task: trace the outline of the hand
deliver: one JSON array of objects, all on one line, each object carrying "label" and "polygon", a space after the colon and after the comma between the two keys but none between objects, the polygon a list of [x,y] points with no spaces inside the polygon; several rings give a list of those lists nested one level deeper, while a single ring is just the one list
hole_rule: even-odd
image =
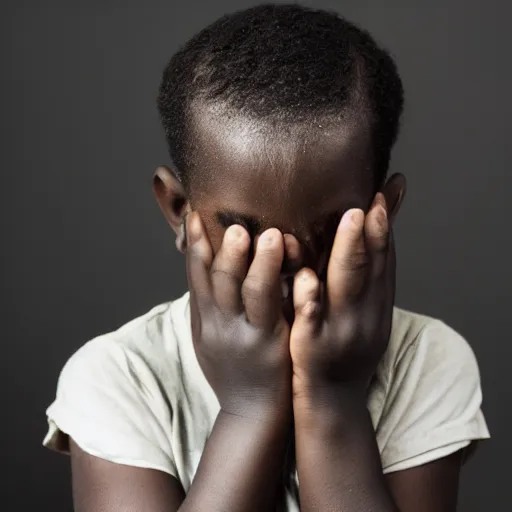
[{"label": "hand", "polygon": [[328,266],[326,288],[323,294],[318,278],[311,269],[304,269],[296,276],[294,287],[295,320],[291,330],[290,349],[293,365],[293,397],[305,394],[310,398],[315,396],[321,400],[336,395],[337,391],[354,388],[364,391],[375,369],[387,346],[391,329],[395,284],[395,256],[384,196],[378,192],[366,218],[362,210],[354,209],[345,213],[338,227]]},{"label": "hand", "polygon": [[223,411],[240,416],[259,417],[263,414],[291,412],[291,361],[289,349],[289,327],[282,314],[280,275],[284,252],[283,235],[275,228],[267,230],[259,237],[254,258],[249,268],[250,236],[244,228],[238,225],[231,226],[226,230],[221,247],[214,259],[213,251],[198,213],[189,214],[187,221],[187,272],[190,289],[193,342],[198,360],[205,376],[216,394]]}]

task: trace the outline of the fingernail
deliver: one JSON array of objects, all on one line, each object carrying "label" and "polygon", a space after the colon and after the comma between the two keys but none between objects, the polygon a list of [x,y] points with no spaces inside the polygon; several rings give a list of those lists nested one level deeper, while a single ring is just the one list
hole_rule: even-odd
[{"label": "fingernail", "polygon": [[307,282],[310,278],[310,276],[308,272],[302,272],[300,275],[300,281],[305,282]]},{"label": "fingernail", "polygon": [[237,226],[230,226],[226,231],[224,237],[225,235],[225,238],[228,243],[233,243],[235,242],[239,239],[241,235],[241,231],[239,227]]},{"label": "fingernail", "polygon": [[360,209],[355,208],[347,211],[343,216],[341,222],[341,228],[348,228],[352,226],[358,227],[361,223],[361,219],[364,218],[364,212]]},{"label": "fingernail", "polygon": [[200,221],[198,216],[193,214],[189,214],[187,218],[187,226],[186,226],[188,245],[192,245],[198,241],[201,237],[201,230]]},{"label": "fingernail", "polygon": [[269,245],[273,242],[274,236],[272,232],[266,231],[261,235],[260,236],[258,241],[258,245],[260,244],[265,245]]},{"label": "fingernail", "polygon": [[316,302],[312,301],[308,301],[304,306],[302,310],[302,314],[307,317],[312,317],[314,316],[318,313],[319,309],[319,304]]}]

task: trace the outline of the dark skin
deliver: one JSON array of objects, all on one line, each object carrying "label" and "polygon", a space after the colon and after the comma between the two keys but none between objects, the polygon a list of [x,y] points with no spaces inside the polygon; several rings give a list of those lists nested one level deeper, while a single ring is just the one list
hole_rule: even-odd
[{"label": "dark skin", "polygon": [[[186,191],[169,168],[158,168],[153,187],[161,209],[177,235],[177,247],[186,253],[191,298],[192,332],[197,357],[203,371],[218,398],[221,409],[187,496],[177,480],[161,472],[111,463],[86,454],[71,440],[73,490],[76,512],[150,512],[197,511],[241,512],[275,510],[286,447],[293,428],[302,511],[385,512],[455,512],[461,456],[460,452],[429,464],[383,476],[374,432],[366,406],[366,386],[388,343],[393,303],[395,262],[392,227],[404,193],[405,179],[397,174],[382,184],[373,181],[371,145],[362,121],[331,127],[327,123],[276,137],[240,120],[227,122],[206,114],[196,123],[198,166]],[[283,301],[281,282],[293,282],[293,292]]]}]

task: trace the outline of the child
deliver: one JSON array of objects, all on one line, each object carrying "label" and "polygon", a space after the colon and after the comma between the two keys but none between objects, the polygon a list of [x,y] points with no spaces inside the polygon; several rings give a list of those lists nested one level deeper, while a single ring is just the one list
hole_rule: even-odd
[{"label": "child", "polygon": [[162,77],[158,105],[174,166],[156,169],[153,191],[166,218],[177,235],[177,246],[186,256],[190,293],[84,345],[66,364],[60,376],[56,399],[47,412],[50,426],[44,445],[71,454],[75,508],[80,512],[266,511],[441,512],[455,511],[460,467],[474,441],[489,437],[480,407],[482,398],[477,363],[466,341],[441,321],[393,307],[395,262],[392,226],[404,195],[405,181],[401,174],[387,178],[391,148],[396,140],[403,101],[402,85],[393,61],[368,34],[333,13],[292,5],[263,5],[225,16],[196,35],[172,58]]}]

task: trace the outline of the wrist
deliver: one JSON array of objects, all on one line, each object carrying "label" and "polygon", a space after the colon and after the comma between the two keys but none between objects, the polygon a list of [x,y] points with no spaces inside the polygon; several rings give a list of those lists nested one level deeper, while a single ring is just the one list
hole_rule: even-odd
[{"label": "wrist", "polygon": [[267,424],[278,425],[287,425],[291,423],[293,416],[293,407],[291,397],[287,400],[282,402],[273,402],[250,400],[231,400],[221,405],[220,414],[228,420],[241,424],[254,425],[263,425]]},{"label": "wrist", "polygon": [[[284,450],[287,443],[292,432],[293,422],[293,416],[291,412],[286,415],[271,411],[260,411],[260,416],[254,415],[240,416],[231,412],[221,409],[216,420],[216,425],[224,431],[229,432],[232,447],[235,440],[245,439],[260,446],[266,446],[270,443],[278,452],[280,447]],[[242,444],[246,444],[245,440]]]},{"label": "wrist", "polygon": [[366,389],[358,385],[347,384],[340,386],[303,386],[299,393],[294,390],[293,405],[294,418],[296,426],[310,430],[321,430],[327,433],[333,430],[337,433],[341,433],[355,425],[359,425],[368,419],[368,412],[366,402]]},{"label": "wrist", "polygon": [[253,421],[280,421],[285,422],[292,418],[293,413],[291,380],[289,376],[287,381],[280,386],[268,389],[248,388],[240,388],[225,394],[217,395],[219,400],[221,410],[235,417],[246,418]]}]

